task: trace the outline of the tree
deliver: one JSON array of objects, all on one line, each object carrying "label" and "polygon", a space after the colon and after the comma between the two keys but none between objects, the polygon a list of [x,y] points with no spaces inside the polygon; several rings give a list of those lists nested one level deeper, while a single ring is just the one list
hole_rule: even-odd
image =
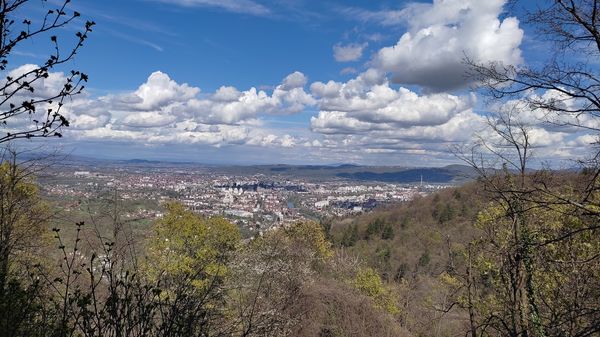
[{"label": "tree", "polygon": [[383,228],[382,232],[381,233],[381,238],[384,240],[392,240],[394,237],[394,230],[392,225],[388,223],[386,223]]},{"label": "tree", "polygon": [[384,224],[384,220],[379,218],[377,218],[369,222],[365,231],[365,239],[368,240],[374,235],[379,234],[382,232]]},{"label": "tree", "polygon": [[209,334],[214,329],[221,329],[218,323],[222,318],[222,309],[225,304],[225,283],[230,273],[229,263],[240,243],[240,234],[237,227],[221,218],[204,218],[186,209],[179,203],[166,204],[167,214],[157,221],[154,227],[155,234],[148,244],[147,268],[150,278],[159,283],[164,292],[166,305],[169,309],[166,316],[162,318],[165,335],[199,335]]},{"label": "tree", "polygon": [[28,162],[17,164],[17,153],[11,150],[5,150],[0,165],[0,290],[4,286],[7,279],[14,272],[22,269],[23,265],[16,265],[20,263],[26,263],[28,259],[32,257],[32,253],[35,249],[40,247],[47,229],[47,225],[51,215],[47,206],[39,197],[37,187],[33,180],[36,169],[34,163]]},{"label": "tree", "polygon": [[[53,92],[42,92],[41,85],[50,75],[50,71],[71,61],[83,45],[94,25],[92,21],[85,22],[82,29],[75,33],[75,43],[65,49],[58,36],[53,34],[61,28],[77,21],[80,15],[77,11],[68,12],[67,7],[71,0],[65,0],[57,8],[49,9],[39,21],[21,17],[23,8],[34,0],[1,0],[0,5],[0,71],[6,71],[11,63],[11,56],[15,49],[27,41],[39,41],[44,38],[48,38],[54,47],[44,64],[9,72],[0,84],[0,121],[3,131],[0,135],[0,143],[22,138],[61,136],[61,127],[69,127],[69,122],[61,111],[66,99],[82,92],[88,79],[86,74],[73,69],[67,76],[63,85]],[[41,0],[41,4],[46,4],[48,0]]]},{"label": "tree", "polygon": [[332,255],[330,244],[321,225],[315,222],[304,222],[268,232],[264,235],[245,244],[238,252],[232,264],[233,277],[229,278],[228,307],[233,324],[221,324],[232,327],[233,335],[240,336],[285,336],[294,335],[293,330],[299,327],[306,314],[306,308],[298,308],[303,300],[308,287],[313,283]]},{"label": "tree", "polygon": [[[181,204],[171,203],[166,205],[168,213],[154,224],[155,235],[148,241],[145,265],[127,262],[132,256],[122,253],[124,246],[134,244],[130,242],[118,243],[119,235],[109,238],[97,229],[89,235],[83,230],[84,223],[77,223],[76,236],[73,243],[63,242],[59,229],[54,229],[62,259],[59,268],[48,273],[41,273],[47,287],[54,295],[45,301],[57,309],[53,316],[56,322],[47,328],[54,331],[49,336],[66,336],[79,335],[87,337],[124,336],[232,336],[230,317],[226,316],[227,282],[231,272],[230,261],[239,245],[239,233],[236,227],[222,219],[205,219],[185,209]],[[112,220],[118,222],[120,217],[116,213]],[[101,248],[94,241],[102,241]]]},{"label": "tree", "polygon": [[600,332],[600,312],[597,301],[600,290],[599,276],[600,261],[597,257],[600,247],[599,233],[591,233],[566,240],[555,240],[562,233],[583,228],[592,220],[574,212],[572,206],[565,205],[561,210],[533,209],[527,213],[526,226],[515,235],[513,220],[505,213],[505,206],[493,203],[480,215],[477,225],[483,232],[482,238],[474,242],[474,268],[470,272],[480,283],[475,287],[471,284],[470,297],[476,299],[470,303],[478,309],[477,333],[482,334],[487,330],[495,330],[505,336],[588,336]]},{"label": "tree", "polygon": [[41,285],[37,279],[30,277],[30,273],[41,260],[39,256],[47,233],[47,227],[51,214],[48,207],[39,196],[37,187],[34,182],[33,176],[37,171],[36,164],[31,162],[23,162],[17,166],[17,152],[10,150],[6,150],[1,154],[0,169],[0,336],[23,336],[30,335],[44,324],[38,325],[40,317],[38,315],[43,305],[40,301],[43,296]]},{"label": "tree", "polygon": [[516,98],[523,99],[527,108],[544,111],[548,122],[566,126],[573,126],[595,131],[600,131],[590,120],[600,117],[600,77],[595,63],[600,53],[600,29],[599,22],[600,2],[593,0],[555,0],[538,3],[537,10],[528,12],[525,17],[525,22],[533,25],[543,40],[555,43],[555,51],[542,66],[510,66],[499,63],[480,64],[476,60],[466,59],[471,66],[472,74],[494,99]]},{"label": "tree", "polygon": [[[467,57],[466,61],[471,67],[471,74],[493,101],[513,99],[512,108],[516,114],[529,110],[540,112],[543,117],[542,121],[556,126],[574,128],[590,132],[598,138],[600,110],[600,74],[596,62],[600,54],[600,26],[599,22],[600,2],[595,0],[554,0],[538,3],[537,10],[525,12],[525,22],[532,25],[543,40],[554,44],[554,51],[545,62],[538,62],[536,66],[512,66],[499,63],[480,63]],[[600,151],[598,139],[589,145],[591,159],[581,161],[588,179],[588,184],[582,192],[570,201],[541,186],[538,191],[554,198],[556,203],[569,203],[587,212],[600,216],[597,203],[592,202],[588,196],[600,187],[597,179],[600,175]],[[500,120],[500,124],[516,126],[522,129],[521,136],[528,126]],[[498,130],[494,130],[500,136],[508,135]],[[521,154],[527,157],[527,152]]]},{"label": "tree", "polygon": [[344,229],[340,244],[345,247],[350,247],[355,245],[358,239],[358,226],[355,224],[350,224]]},{"label": "tree", "polygon": [[465,254],[468,268],[463,275],[465,307],[469,310],[471,336],[493,335],[508,336],[589,336],[600,333],[600,317],[597,303],[588,302],[589,296],[597,298],[600,285],[595,281],[600,257],[600,238],[598,190],[600,172],[599,151],[590,144],[591,160],[581,161],[583,168],[578,174],[558,173],[544,170],[530,171],[532,125],[520,116],[532,110],[542,117],[539,123],[548,123],[554,126],[586,131],[598,136],[600,111],[600,77],[595,63],[600,53],[600,36],[598,23],[600,2],[593,0],[554,0],[538,4],[537,10],[527,13],[526,22],[533,25],[541,36],[555,45],[556,52],[540,66],[509,66],[498,63],[483,64],[467,59],[475,77],[495,104],[506,107],[488,119],[493,137],[480,138],[477,146],[459,156],[479,172],[481,180],[492,201],[476,222],[482,236],[471,243]]},{"label": "tree", "polygon": [[358,271],[352,284],[362,293],[372,298],[376,306],[392,314],[397,314],[401,311],[398,306],[398,301],[390,290],[385,287],[379,275],[372,268],[363,268]]}]

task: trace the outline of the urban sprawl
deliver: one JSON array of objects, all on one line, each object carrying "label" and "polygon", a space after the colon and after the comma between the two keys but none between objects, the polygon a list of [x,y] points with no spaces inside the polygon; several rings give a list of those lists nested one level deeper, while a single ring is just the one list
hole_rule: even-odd
[{"label": "urban sprawl", "polygon": [[316,179],[285,176],[276,174],[268,175],[260,173],[229,175],[213,168],[116,168],[62,167],[50,172],[40,179],[43,192],[49,196],[62,201],[67,210],[75,208],[83,202],[109,196],[115,196],[126,201],[143,201],[145,206],[126,212],[123,217],[151,220],[161,216],[164,203],[173,200],[179,201],[194,211],[207,216],[222,216],[251,232],[259,232],[304,220],[368,212],[379,206],[411,200],[418,195],[425,195],[448,185],[430,184],[422,181],[412,184],[400,184],[354,181],[340,178]]}]

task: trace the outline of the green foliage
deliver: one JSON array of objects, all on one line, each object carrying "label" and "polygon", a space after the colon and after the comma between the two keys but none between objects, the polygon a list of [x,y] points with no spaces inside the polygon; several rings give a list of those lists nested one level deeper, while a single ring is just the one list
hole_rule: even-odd
[{"label": "green foliage", "polygon": [[[597,299],[600,292],[599,272],[600,268],[600,235],[597,224],[600,212],[594,207],[599,195],[596,188],[588,189],[598,183],[595,174],[584,177],[570,174],[555,174],[547,172],[537,172],[531,175],[515,176],[506,171],[496,176],[486,177],[485,188],[493,191],[486,203],[479,211],[469,230],[476,234],[470,241],[459,242],[446,235],[448,255],[446,271],[440,274],[437,294],[429,292],[427,302],[443,310],[448,303],[454,303],[454,314],[463,314],[468,319],[471,336],[484,336],[492,329],[505,336],[572,336],[597,333],[600,317],[597,312],[587,310],[597,306]],[[431,259],[428,269],[435,268],[438,253],[430,249]],[[458,216],[474,213],[478,209],[469,204]],[[440,229],[440,234],[449,228],[447,224]],[[463,206],[452,201],[458,210]],[[438,205],[447,201],[440,197]],[[585,198],[581,199],[582,192],[587,190]],[[461,199],[467,194],[461,193]]]},{"label": "green foliage", "polygon": [[376,254],[377,256],[383,264],[385,264],[389,262],[391,255],[391,251],[389,247],[388,246],[384,246],[382,247],[377,249]]},{"label": "green foliage", "polygon": [[359,269],[353,281],[353,285],[364,294],[373,299],[376,306],[387,311],[391,314],[398,314],[400,310],[397,303],[397,300],[391,290],[385,287],[379,275],[371,268],[365,268],[363,269]]},{"label": "green foliage", "polygon": [[47,224],[50,216],[49,207],[40,197],[37,186],[33,180],[31,173],[8,161],[0,163],[0,251],[2,255],[2,261],[8,263],[9,258],[13,263],[17,260],[23,262],[32,256],[19,259],[19,255],[31,253],[33,248],[40,246],[47,233]]},{"label": "green foliage", "polygon": [[232,275],[227,281],[227,300],[223,308],[236,330],[241,331],[238,335],[245,335],[247,331],[258,331],[252,336],[283,336],[302,319],[293,312],[302,300],[302,294],[306,287],[314,283],[332,257],[333,252],[321,225],[315,222],[302,222],[285,228],[269,231],[262,236],[243,244],[230,264]]},{"label": "green foliage", "polygon": [[322,219],[320,222],[320,224],[323,230],[325,237],[328,241],[333,241],[333,238],[331,233],[332,223],[332,219],[330,218],[325,218],[327,219]]},{"label": "green foliage", "polygon": [[[47,336],[41,325],[61,336],[71,333],[97,337],[126,331],[128,323],[141,333],[130,337],[167,335],[175,337],[192,335],[247,336],[309,336],[321,334],[347,335],[354,331],[377,331],[377,324],[385,324],[389,336],[399,335],[399,325],[419,336],[450,336],[465,333],[465,322],[473,321],[475,327],[496,324],[490,317],[509,321],[514,317],[521,332],[527,330],[529,335],[573,336],[575,332],[593,328],[598,321],[594,313],[588,310],[596,305],[600,287],[599,242],[597,231],[591,230],[597,223],[594,207],[583,210],[573,204],[553,204],[552,208],[530,207],[522,202],[497,200],[481,205],[484,199],[476,196],[472,185],[456,190],[448,190],[395,207],[339,223],[306,222],[271,231],[253,240],[241,241],[238,228],[222,219],[201,217],[176,203],[166,204],[167,214],[154,223],[152,237],[148,240],[144,270],[130,270],[131,265],[112,262],[113,243],[109,245],[101,261],[96,255],[87,264],[84,255],[64,254],[74,269],[66,273],[78,279],[69,283],[65,276],[51,285],[63,292],[57,296],[46,293],[53,287],[37,285],[23,273],[11,278],[0,301],[2,331],[18,336]],[[577,190],[562,184],[560,198],[573,199]],[[326,236],[328,231],[343,248],[335,250]],[[351,323],[368,319],[367,328],[361,330]],[[34,188],[21,199],[37,198]],[[66,321],[60,320],[62,308],[66,308]],[[590,193],[590,200],[598,201],[597,193]],[[576,320],[564,319],[572,314],[578,315]],[[511,208],[528,211],[510,213]],[[478,209],[477,218],[470,218]]]},{"label": "green foliage", "polygon": [[16,278],[11,278],[0,291],[0,336],[5,337],[28,336],[46,336],[52,329],[52,325],[55,324],[52,308],[48,306],[49,302],[47,296],[43,292],[42,284],[38,281],[27,283],[23,280]]},{"label": "green foliage", "polygon": [[428,251],[424,251],[419,258],[418,263],[418,264],[420,267],[424,267],[428,266],[431,260],[431,259],[430,255]]},{"label": "green foliage", "polygon": [[379,217],[369,222],[365,231],[364,238],[365,240],[369,240],[376,236],[377,236],[384,240],[390,240],[394,238],[394,230],[392,224],[388,223],[382,218]]},{"label": "green foliage", "polygon": [[240,233],[236,226],[221,218],[204,218],[186,209],[180,203],[170,203],[166,205],[167,214],[156,222],[154,226],[155,233],[148,246],[148,260],[150,276],[154,278],[165,277],[169,279],[175,279],[182,278],[188,280],[201,291],[206,291],[219,280],[227,276],[228,271],[227,262],[240,242]]},{"label": "green foliage", "polygon": [[365,239],[368,240],[374,235],[378,235],[382,232],[385,222],[384,220],[380,218],[376,218],[376,219],[370,222],[369,223],[365,232]]},{"label": "green foliage", "polygon": [[16,164],[16,157],[13,153],[13,161],[3,161],[0,165],[0,336],[23,336],[39,334],[42,326],[51,324],[40,316],[46,308],[42,300],[43,295],[39,280],[31,276],[30,271],[36,268],[37,264],[43,262],[44,258],[41,250],[47,238],[47,229],[49,214],[49,206],[38,196],[38,189],[33,180],[32,173]]},{"label": "green foliage", "polygon": [[386,223],[383,228],[381,234],[381,239],[386,240],[392,240],[394,237],[394,230],[392,225],[388,223]]},{"label": "green foliage", "polygon": [[[481,194],[481,187],[474,183],[455,189],[445,189],[425,197],[418,197],[411,201],[387,208],[377,210],[370,214],[333,222],[331,232],[340,244],[344,237],[348,237],[350,223],[355,224],[360,234],[366,234],[369,228],[376,228],[378,223],[377,219],[383,219],[380,233],[368,236],[360,235],[352,247],[341,244],[343,254],[357,259],[363,268],[370,268],[377,273],[385,286],[392,290],[398,301],[401,312],[396,319],[416,336],[431,336],[431,326],[440,325],[440,336],[459,335],[464,332],[464,318],[455,305],[451,313],[443,316],[442,311],[447,309],[452,293],[443,282],[438,281],[439,275],[449,270],[462,268],[464,261],[450,249],[459,244],[465,245],[481,232],[473,228],[476,212],[486,200]],[[448,203],[457,211],[464,205],[468,212],[455,212],[451,218],[441,226],[439,220],[433,216],[437,204],[442,204],[442,211]],[[354,280],[357,270],[344,274]],[[460,193],[460,199],[456,198]]]},{"label": "green foliage", "polygon": [[433,217],[441,224],[451,221],[455,216],[456,212],[454,207],[450,201],[446,202],[441,202],[437,203],[433,213]]},{"label": "green foliage", "polygon": [[350,247],[355,245],[358,239],[358,228],[356,224],[352,224],[348,226],[347,226],[343,233],[341,241],[341,245],[345,247]]},{"label": "green foliage", "polygon": [[405,215],[406,216],[402,216],[400,222],[400,227],[401,229],[405,229],[410,225],[410,221],[409,217]]},{"label": "green foliage", "polygon": [[331,243],[327,240],[325,232],[319,224],[315,222],[304,222],[290,226],[284,229],[285,236],[295,245],[302,247],[311,251],[316,258],[320,260],[325,260],[329,258],[333,255],[331,248]]}]

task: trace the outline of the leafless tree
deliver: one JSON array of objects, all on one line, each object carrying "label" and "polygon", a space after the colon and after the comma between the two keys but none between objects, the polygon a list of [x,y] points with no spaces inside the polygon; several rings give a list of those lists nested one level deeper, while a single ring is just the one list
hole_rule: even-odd
[{"label": "leafless tree", "polygon": [[[459,157],[477,170],[483,185],[496,206],[502,210],[484,221],[482,239],[473,243],[479,253],[491,259],[496,265],[494,289],[502,300],[501,310],[480,315],[475,325],[471,317],[471,335],[535,336],[551,335],[589,336],[597,334],[600,328],[598,312],[582,293],[592,294],[599,291],[597,282],[582,283],[576,275],[583,272],[588,280],[593,275],[586,273],[600,262],[597,247],[586,252],[578,245],[595,247],[599,234],[598,189],[600,170],[598,163],[598,148],[590,143],[591,160],[580,161],[583,167],[578,173],[557,173],[547,170],[531,171],[528,163],[531,157],[531,125],[522,121],[521,114],[531,109],[544,118],[538,122],[598,135],[600,128],[600,75],[596,64],[600,53],[600,30],[598,25],[600,2],[595,0],[554,0],[539,2],[536,9],[526,13],[524,22],[533,26],[543,39],[554,46],[555,51],[540,65],[511,66],[500,63],[481,63],[467,58],[466,62],[471,66],[471,74],[481,86],[495,106],[501,105],[505,108],[488,120],[490,134],[479,139],[476,146],[459,151]],[[474,284],[472,270],[468,270],[468,287]],[[468,290],[469,302],[476,293]],[[560,284],[550,280],[563,277]],[[509,100],[520,104],[503,104]]]},{"label": "leafless tree", "polygon": [[89,76],[74,69],[67,74],[64,84],[53,92],[40,93],[39,86],[49,76],[52,70],[72,60],[83,45],[94,25],[92,21],[85,22],[81,30],[75,32],[75,41],[67,46],[55,33],[64,27],[79,21],[80,13],[68,10],[69,0],[65,0],[58,7],[48,9],[40,20],[22,17],[23,9],[30,3],[38,2],[47,7],[47,0],[0,0],[0,71],[5,72],[9,69],[15,49],[27,41],[37,41],[48,38],[54,46],[43,65],[25,69],[18,73],[5,73],[5,77],[0,83],[0,121],[3,130],[0,136],[0,143],[20,138],[62,136],[60,128],[69,126],[69,122],[61,111],[66,99],[82,92]]},{"label": "leafless tree", "polygon": [[600,52],[600,29],[599,22],[600,2],[593,0],[554,0],[552,1],[539,1],[536,10],[528,11],[525,17],[525,23],[534,26],[541,40],[551,43],[554,51],[542,66],[513,66],[500,63],[481,63],[467,57],[466,61],[471,67],[471,74],[486,90],[493,99],[516,98],[524,100],[530,109],[544,111],[549,122],[565,126],[571,126],[600,132],[598,124],[589,121],[600,117],[600,78],[596,65]]}]

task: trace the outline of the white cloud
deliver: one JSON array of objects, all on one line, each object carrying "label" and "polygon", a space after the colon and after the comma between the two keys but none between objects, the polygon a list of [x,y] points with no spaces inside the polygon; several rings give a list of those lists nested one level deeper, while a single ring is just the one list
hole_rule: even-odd
[{"label": "white cloud", "polygon": [[317,117],[311,117],[311,130],[315,132],[326,134],[352,134],[362,132],[367,132],[383,128],[389,128],[389,125],[383,124],[382,125],[365,121],[362,121],[357,118],[351,117],[345,112],[337,111],[320,111]]},{"label": "white cloud", "polygon": [[394,89],[381,73],[373,68],[344,83],[329,81],[328,83],[316,82],[311,85],[311,91],[318,100],[320,111],[317,116],[311,117],[311,130],[325,137],[321,145],[331,151],[355,151],[372,154],[394,153],[416,155],[421,152],[430,155],[448,152],[448,146],[453,143],[469,140],[475,131],[483,129],[485,120],[471,109],[475,102],[474,96],[457,96],[446,94],[438,94],[420,95],[406,88]]},{"label": "white cloud", "polygon": [[298,71],[285,78],[282,84],[277,86],[270,95],[265,91],[254,88],[241,92],[231,87],[222,87],[211,97],[207,99],[191,99],[181,106],[177,108],[192,116],[197,121],[210,124],[236,124],[263,114],[292,114],[300,112],[308,105],[314,105],[315,101],[310,94],[306,93],[303,87],[306,83],[306,77]]},{"label": "white cloud", "polygon": [[406,12],[403,10],[391,10],[373,11],[357,8],[343,8],[340,12],[348,18],[365,22],[374,22],[380,24],[384,26],[391,26],[398,25],[406,23]]},{"label": "white cloud", "polygon": [[598,145],[600,141],[600,139],[598,135],[586,134],[584,134],[570,141],[569,141],[568,145],[576,147],[588,147],[591,145]]},{"label": "white cloud", "polygon": [[371,72],[366,72],[345,83],[331,82],[326,83],[316,82],[311,85],[311,92],[319,98],[319,105],[321,112],[318,117],[312,119],[313,126],[323,124],[321,119],[328,119],[327,114],[344,114],[344,116],[351,119],[353,127],[364,128],[362,123],[387,124],[399,128],[420,125],[437,125],[445,123],[456,114],[470,108],[473,103],[474,97],[460,97],[447,94],[433,94],[422,97],[406,88],[393,89],[387,81]]},{"label": "white cloud", "polygon": [[156,111],[147,111],[143,112],[136,112],[129,114],[121,120],[121,124],[125,126],[138,127],[146,128],[153,127],[159,127],[168,125],[176,121],[178,117],[171,115],[166,114]]},{"label": "white cloud", "polygon": [[134,108],[140,110],[149,110],[156,109],[169,104],[179,102],[185,102],[195,97],[200,92],[200,88],[191,87],[185,83],[181,85],[173,81],[167,74],[157,71],[150,75],[145,83],[141,85],[135,92],[119,97],[120,102],[129,108]]},{"label": "white cloud", "polygon": [[364,49],[369,45],[366,43],[361,44],[353,43],[346,45],[339,44],[339,43],[333,46],[334,57],[337,62],[347,62],[356,61],[362,57]]},{"label": "white cloud", "polygon": [[[420,92],[392,84],[380,69],[371,68],[346,82],[315,82],[310,85],[310,92],[306,91],[308,80],[303,73],[293,72],[271,89],[261,90],[254,88],[243,90],[230,86],[222,86],[214,92],[201,94],[200,89],[187,84],[179,84],[161,71],[151,74],[145,83],[129,93],[93,98],[84,93],[69,100],[62,109],[72,124],[62,132],[69,139],[79,140],[118,141],[147,146],[174,144],[178,146],[197,145],[228,148],[232,146],[267,147],[284,151],[289,158],[299,154],[315,160],[350,162],[390,158],[425,158],[452,161],[448,149],[450,145],[471,141],[476,132],[492,142],[501,143],[489,130],[485,130],[485,118],[473,111],[476,101],[474,95],[455,95],[444,93]],[[518,116],[531,130],[531,141],[536,154],[547,157],[566,157],[588,146],[598,139],[581,131],[540,122],[545,111],[527,109],[526,101],[509,101],[497,109],[508,109],[513,105],[524,111]],[[310,128],[284,128],[271,126],[269,119],[279,119],[272,116],[298,113],[314,106],[320,111],[310,119]],[[59,86],[65,75],[54,72],[38,89],[41,94]],[[554,91],[538,94],[545,99],[562,100],[568,106],[574,105]],[[308,149],[311,154],[302,153]]]},{"label": "white cloud", "polygon": [[[14,97],[6,97],[5,107],[12,103],[16,106],[20,106],[23,101],[50,99],[59,95],[67,81],[67,76],[61,72],[49,72],[47,77],[40,77],[36,79],[32,73],[20,80],[20,84],[25,81],[29,82],[34,92],[24,89],[14,92],[18,85],[14,84],[8,87],[6,93],[14,93]],[[72,126],[81,129],[89,129],[101,126],[106,124],[110,118],[110,114],[106,112],[106,108],[100,104],[96,104],[88,98],[87,94],[84,93],[63,101],[65,105],[60,108],[60,113],[68,118]],[[36,104],[36,113],[32,114],[23,114],[10,118],[5,126],[7,132],[13,132],[36,129],[35,120],[44,120],[43,114],[50,109],[55,112],[59,110],[58,101],[54,100],[51,104],[46,102]],[[40,68],[39,66],[31,64],[25,64],[7,72],[3,77],[9,77],[16,79]],[[76,105],[82,107],[82,111],[76,113],[70,108]]]},{"label": "white cloud", "polygon": [[[212,145],[217,147],[235,144],[243,144],[263,146],[293,147],[300,141],[293,136],[276,131],[264,130],[260,118],[265,115],[293,114],[304,110],[306,106],[316,104],[315,99],[303,89],[307,82],[306,76],[298,71],[287,76],[270,92],[253,88],[242,91],[230,86],[224,86],[211,93],[200,96],[200,89],[186,84],[179,84],[163,72],[154,72],[135,91],[118,95],[109,95],[93,98],[84,93],[68,101],[63,108],[63,113],[71,122],[71,126],[63,132],[73,138],[83,140],[121,140],[132,141],[143,144],[163,144],[167,143]],[[40,92],[49,91],[65,78],[61,73],[53,73],[46,82],[40,84]],[[17,71],[30,69],[26,67]]]},{"label": "white cloud", "polygon": [[[510,113],[518,118],[518,122],[528,126],[543,128],[551,132],[560,132],[572,134],[579,133],[583,131],[600,130],[600,120],[588,114],[579,112],[585,109],[587,102],[576,99],[557,90],[548,90],[539,93],[533,92],[527,92],[520,98],[497,103],[490,107],[491,110]],[[537,107],[546,104],[552,105],[564,110],[561,112],[553,111],[543,108]]]},{"label": "white cloud", "polygon": [[281,86],[281,89],[285,90],[289,90],[303,87],[307,84],[308,80],[308,79],[303,73],[296,71],[285,78]]},{"label": "white cloud", "polygon": [[237,88],[230,86],[222,86],[212,95],[212,99],[213,101],[222,102],[234,101],[239,99],[242,95],[242,94]]},{"label": "white cloud", "polygon": [[[5,77],[10,77],[14,80],[29,73],[31,73],[19,81],[18,83],[29,82],[34,91],[32,93],[22,88],[17,94],[21,96],[26,96],[30,98],[48,98],[56,96],[63,88],[67,80],[66,76],[61,72],[50,72],[47,78],[41,77],[37,77],[33,72],[41,68],[39,66],[32,64],[24,64],[8,72],[3,78],[2,86],[4,87],[8,82]],[[15,83],[6,88],[6,92],[12,92],[18,89],[19,85]],[[19,97],[21,100],[23,97]]]},{"label": "white cloud", "polygon": [[[311,130],[323,136],[322,146],[329,151],[338,153],[375,154],[393,153],[399,156],[416,156],[452,160],[449,149],[452,145],[469,143],[479,137],[486,140],[492,146],[498,146],[501,150],[504,145],[503,141],[489,129],[486,118],[474,111],[476,100],[474,95],[458,96],[442,93],[419,94],[406,88],[394,89],[388,82],[371,69],[346,83],[329,81],[328,83],[316,82],[311,85],[311,91],[317,100],[320,110],[317,116],[311,117]],[[541,112],[532,113],[523,115],[527,122],[531,145],[537,158],[565,158],[577,152],[576,145],[593,139],[589,137],[576,138],[559,128],[550,128],[538,118]],[[576,135],[581,135],[580,129]]]},{"label": "white cloud", "polygon": [[477,62],[502,62],[506,64],[516,65],[522,62],[520,47],[523,35],[516,17],[499,18],[506,0],[491,0],[487,1],[471,0],[436,0],[431,4],[413,4],[402,10],[402,16],[408,24],[408,31],[402,35],[396,45],[381,49],[373,60],[374,66],[383,71],[390,73],[393,81],[397,83],[420,85],[435,91],[453,90],[466,86],[470,80],[466,78],[468,67],[464,64],[465,56]]},{"label": "white cloud", "polygon": [[308,79],[300,72],[295,72],[287,76],[271,93],[253,88],[243,91],[231,86],[222,86],[213,93],[207,93],[204,98],[199,97],[200,89],[186,84],[179,84],[162,72],[155,72],[150,75],[146,81],[136,91],[121,95],[109,95],[96,99],[104,103],[104,110],[111,113],[114,124],[129,127],[158,127],[188,120],[206,124],[240,124],[264,114],[292,114],[302,111],[306,105],[312,105],[316,103],[311,95],[303,90]]},{"label": "white cloud", "polygon": [[346,75],[357,74],[358,72],[355,68],[351,67],[345,67],[347,68],[343,68],[340,72],[341,75]]},{"label": "white cloud", "polygon": [[154,1],[174,5],[186,7],[213,7],[220,8],[224,10],[236,13],[241,13],[262,16],[270,14],[271,12],[268,8],[254,1],[248,0],[152,0]]},{"label": "white cloud", "polygon": [[342,87],[341,83],[330,80],[327,83],[317,82],[312,83],[310,87],[311,92],[315,95],[327,98],[337,97]]},{"label": "white cloud", "polygon": [[88,130],[97,128],[102,127],[108,123],[110,119],[110,115],[106,114],[96,116],[85,114],[81,114],[79,115],[74,115],[70,120],[71,126],[76,129],[81,130]]}]

